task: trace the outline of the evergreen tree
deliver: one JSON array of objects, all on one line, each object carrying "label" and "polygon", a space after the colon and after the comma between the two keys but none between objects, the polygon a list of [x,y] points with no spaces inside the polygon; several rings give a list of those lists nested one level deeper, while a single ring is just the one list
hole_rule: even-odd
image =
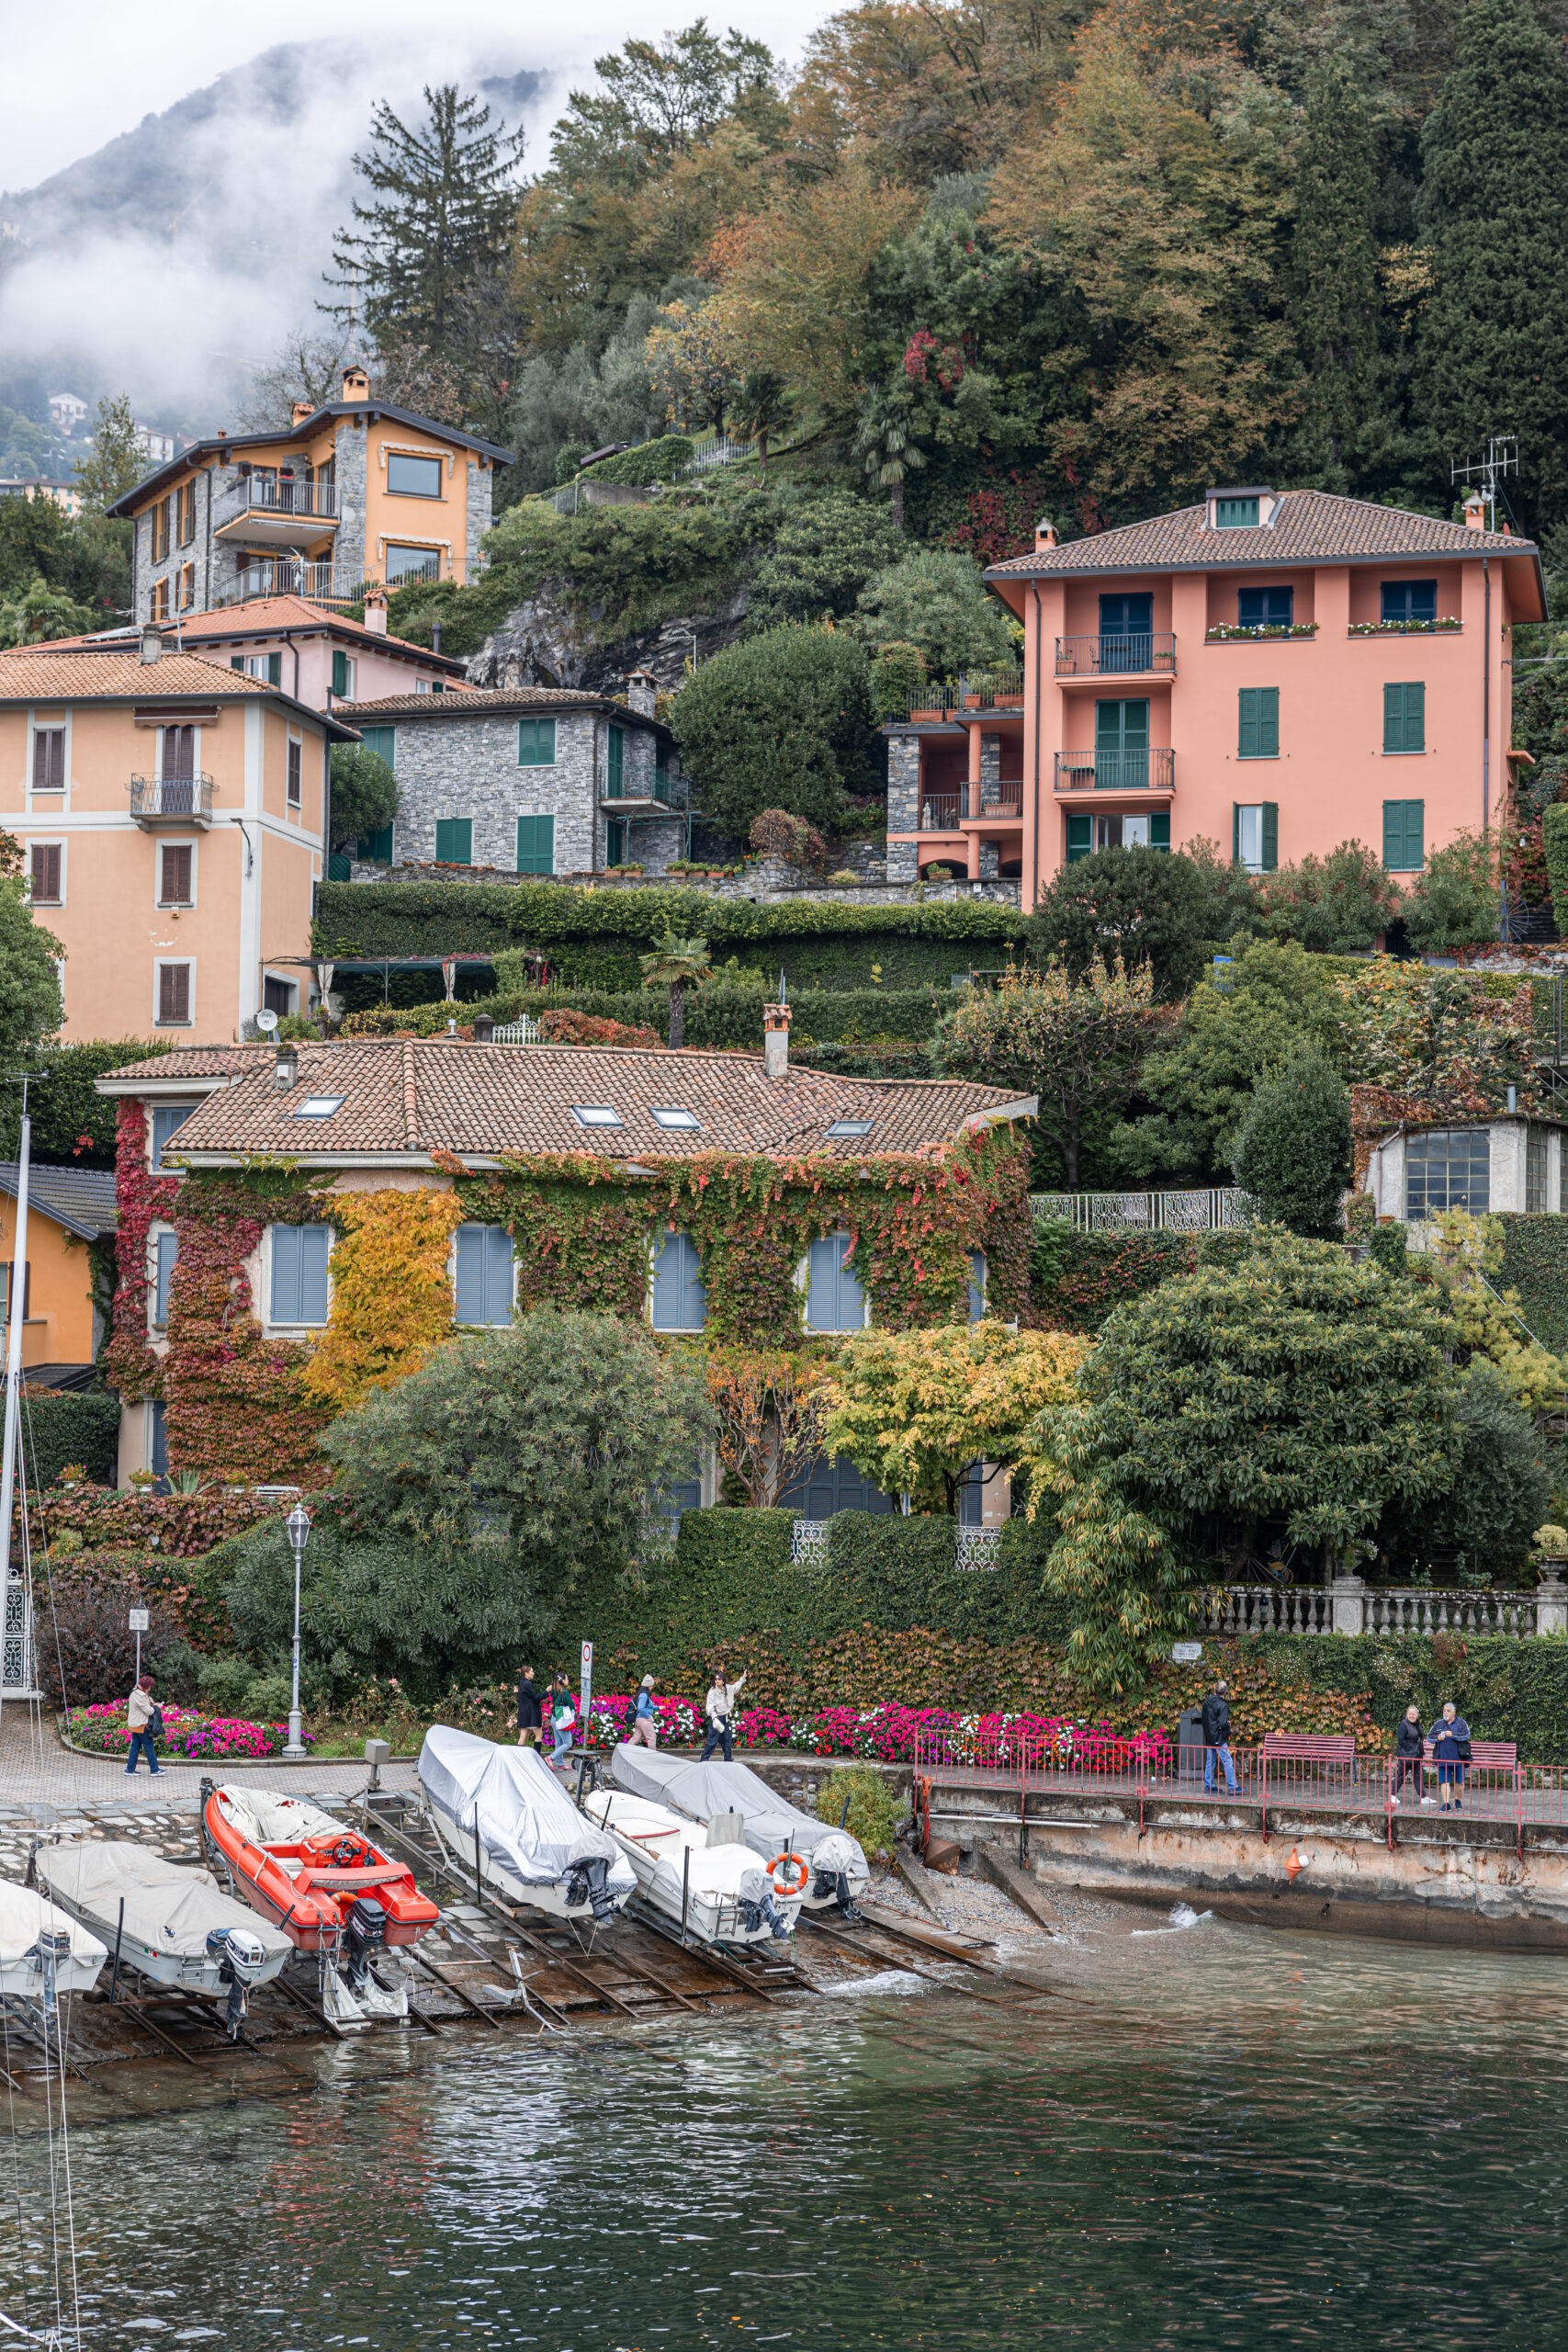
[{"label": "evergreen tree", "polygon": [[140,481],[151,469],[145,450],[138,433],[130,399],[124,393],[98,402],[89,455],[73,468],[73,481],[81,492],[84,512],[100,514]]},{"label": "evergreen tree", "polygon": [[370,153],[353,159],[377,200],[352,205],[355,226],[339,232],[333,245],[336,275],[325,282],[347,290],[347,300],[321,307],[351,331],[360,321],[375,337],[427,345],[442,356],[457,322],[457,305],[466,288],[502,266],[517,198],[513,173],[522,151],[523,132],[491,127],[490,107],[451,84],[423,90],[429,117],[422,128],[407,127],[383,100],[374,110]]},{"label": "evergreen tree", "polygon": [[1354,75],[1343,57],[1327,60],[1308,94],[1297,175],[1297,220],[1292,251],[1296,286],[1294,311],[1303,358],[1312,376],[1310,422],[1320,443],[1324,470],[1340,474],[1360,411],[1362,379],[1375,345],[1377,247],[1373,232],[1374,142],[1369,116]]},{"label": "evergreen tree", "polygon": [[1530,520],[1554,520],[1568,513],[1568,412],[1564,404],[1561,356],[1568,338],[1568,226],[1562,198],[1568,182],[1568,66],[1560,39],[1546,28],[1525,0],[1471,0],[1462,16],[1457,57],[1423,133],[1424,178],[1418,217],[1435,253],[1438,285],[1422,323],[1422,378],[1436,458],[1479,456],[1491,433],[1519,435],[1522,478],[1533,486]]},{"label": "evergreen tree", "polygon": [[1263,1216],[1305,1238],[1333,1238],[1341,1229],[1343,1196],[1351,1178],[1352,1141],[1349,1095],[1337,1070],[1320,1054],[1308,1050],[1297,1055],[1282,1071],[1259,1081],[1238,1126],[1233,1161],[1236,1182],[1258,1201]]}]

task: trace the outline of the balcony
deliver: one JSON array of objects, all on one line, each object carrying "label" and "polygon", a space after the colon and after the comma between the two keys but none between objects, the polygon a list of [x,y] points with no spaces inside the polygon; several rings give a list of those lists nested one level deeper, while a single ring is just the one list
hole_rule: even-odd
[{"label": "balcony", "polygon": [[1022,714],[1024,685],[1022,670],[1008,668],[960,676],[956,682],[929,683],[912,695],[908,711],[909,723],[942,724],[958,721],[990,711]]},{"label": "balcony", "polygon": [[337,528],[338,515],[335,483],[299,478],[254,473],[238,482],[232,497],[232,510],[218,527],[217,537],[229,539],[240,534],[265,546],[295,546],[303,539],[317,539]]},{"label": "balcony", "polygon": [[211,775],[204,775],[154,778],[134,775],[130,779],[130,813],[137,823],[149,831],[164,825],[200,826],[204,828],[210,825],[214,786]]},{"label": "balcony", "polygon": [[1171,749],[1107,750],[1056,753],[1055,763],[1055,792],[1153,790],[1168,792],[1174,790],[1174,752]]},{"label": "balcony", "polygon": [[639,783],[624,775],[608,777],[601,796],[602,804],[618,816],[667,812],[673,807],[670,776],[665,767],[656,767],[650,779],[646,777]]},{"label": "balcony", "polygon": [[989,826],[1022,824],[1022,788],[1021,781],[964,786],[962,789],[922,793],[918,808],[917,830],[921,832],[953,832],[964,825]]},{"label": "balcony", "polygon": [[240,604],[262,598],[295,594],[315,602],[332,598],[333,567],[331,560],[313,561],[291,556],[257,555],[238,570],[234,588],[223,601],[227,604]]},{"label": "balcony", "polygon": [[1090,635],[1058,637],[1055,641],[1055,675],[1061,679],[1096,679],[1107,676],[1174,676],[1176,669],[1176,639],[1171,632],[1142,632],[1120,635]]}]

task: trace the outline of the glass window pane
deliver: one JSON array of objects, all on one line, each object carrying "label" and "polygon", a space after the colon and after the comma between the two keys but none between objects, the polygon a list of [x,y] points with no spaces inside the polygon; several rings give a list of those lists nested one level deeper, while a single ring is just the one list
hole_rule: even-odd
[{"label": "glass window pane", "polygon": [[1407,1136],[1405,1147],[1405,1216],[1410,1221],[1420,1221],[1454,1207],[1483,1215],[1489,1207],[1489,1135],[1487,1130],[1436,1130]]},{"label": "glass window pane", "polygon": [[442,489],[442,463],[439,458],[414,457],[388,453],[388,489],[394,493],[439,498]]}]

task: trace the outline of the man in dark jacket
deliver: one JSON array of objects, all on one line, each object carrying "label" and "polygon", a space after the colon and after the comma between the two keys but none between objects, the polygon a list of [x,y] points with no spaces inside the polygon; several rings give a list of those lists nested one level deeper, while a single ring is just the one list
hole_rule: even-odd
[{"label": "man in dark jacket", "polygon": [[542,1695],[535,1683],[535,1667],[525,1666],[517,1688],[516,1724],[519,1735],[519,1747],[538,1747],[540,1742]]},{"label": "man in dark jacket", "polygon": [[1401,1806],[1400,1793],[1408,1777],[1415,1780],[1416,1796],[1426,1803],[1423,1792],[1423,1773],[1424,1736],[1420,1724],[1418,1707],[1413,1703],[1407,1709],[1397,1728],[1394,1754],[1393,1792],[1390,1802],[1395,1810]]},{"label": "man in dark jacket", "polygon": [[1234,1796],[1237,1791],[1237,1781],[1230,1743],[1230,1717],[1227,1685],[1222,1679],[1201,1704],[1201,1717],[1205,1747],[1204,1786],[1207,1793],[1214,1787],[1214,1762],[1216,1752],[1223,1758],[1229,1792]]},{"label": "man in dark jacket", "polygon": [[1470,1759],[1471,1730],[1452,1702],[1447,1702],[1428,1734],[1438,1771],[1439,1810],[1444,1813],[1461,1810],[1464,1767]]}]

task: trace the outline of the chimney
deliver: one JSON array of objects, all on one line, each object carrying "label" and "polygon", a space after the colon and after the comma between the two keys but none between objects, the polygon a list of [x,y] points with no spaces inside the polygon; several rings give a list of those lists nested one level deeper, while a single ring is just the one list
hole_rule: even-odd
[{"label": "chimney", "polygon": [[1048,517],[1043,517],[1037,523],[1035,528],[1035,552],[1043,553],[1055,548],[1057,541],[1054,522]]},{"label": "chimney", "polygon": [[627,675],[626,680],[627,702],[632,710],[641,716],[652,718],[655,715],[659,683],[652,673],[645,670],[637,670]]},{"label": "chimney", "polygon": [[494,1020],[491,1014],[478,1012],[474,1016],[473,1032],[474,1043],[480,1045],[491,1045],[493,1041]]},{"label": "chimney", "polygon": [[369,400],[368,377],[364,368],[356,363],[352,363],[344,368],[342,376],[342,399],[344,402],[362,402]]},{"label": "chimney", "polygon": [[367,589],[364,599],[364,627],[371,632],[385,635],[388,630],[388,595],[384,586],[375,585]]},{"label": "chimney", "polygon": [[788,1035],[792,1010],[784,999],[781,986],[781,997],[779,1002],[764,1005],[763,1010],[765,1074],[771,1078],[782,1078],[788,1074]]},{"label": "chimney", "polygon": [[291,424],[298,427],[316,413],[314,407],[310,401],[304,400],[297,400],[292,403],[291,415]]},{"label": "chimney", "polygon": [[1473,491],[1466,494],[1463,508],[1464,526],[1473,531],[1482,531],[1486,527],[1485,515],[1485,502],[1479,491]]},{"label": "chimney", "polygon": [[441,653],[442,622],[437,619],[432,622],[432,650],[438,657]]},{"label": "chimney", "polygon": [[275,1088],[278,1091],[288,1091],[295,1085],[298,1076],[298,1048],[292,1042],[280,1042],[276,1045],[274,1077]]},{"label": "chimney", "polygon": [[141,627],[140,641],[140,660],[142,664],[156,663],[161,658],[163,648],[163,636],[161,627],[153,622],[146,622]]},{"label": "chimney", "polygon": [[230,461],[230,454],[226,446],[227,440],[226,428],[218,428],[217,440],[219,445],[218,458],[220,467],[226,468]]}]

